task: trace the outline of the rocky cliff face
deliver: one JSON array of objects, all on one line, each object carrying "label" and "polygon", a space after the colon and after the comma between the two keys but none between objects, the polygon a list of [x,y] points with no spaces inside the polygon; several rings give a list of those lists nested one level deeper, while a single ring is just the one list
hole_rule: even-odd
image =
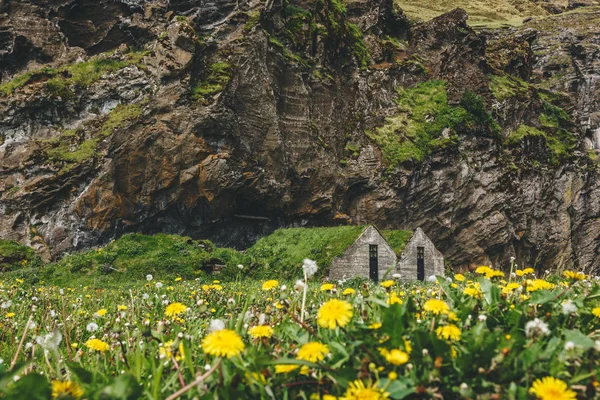
[{"label": "rocky cliff face", "polygon": [[100,244],[128,231],[181,233],[242,247],[273,228],[291,224],[377,223],[381,228],[423,228],[454,266],[466,266],[490,262],[502,267],[512,255],[522,264],[544,267],[567,265],[593,272],[600,268],[600,176],[597,158],[600,150],[599,33],[600,12],[593,6],[526,23],[522,28],[475,32],[466,24],[467,14],[459,9],[419,25],[412,24],[390,0],[253,2],[175,0],[165,3],[140,0],[30,0],[0,4],[0,197],[0,237],[30,244],[48,259],[69,250]]}]

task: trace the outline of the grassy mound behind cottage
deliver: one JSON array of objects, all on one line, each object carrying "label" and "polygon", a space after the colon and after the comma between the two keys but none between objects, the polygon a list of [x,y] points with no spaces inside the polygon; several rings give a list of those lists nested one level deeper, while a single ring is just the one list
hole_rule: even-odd
[{"label": "grassy mound behind cottage", "polygon": [[[164,234],[149,235],[137,234],[127,234],[103,247],[66,255],[55,263],[42,264],[32,249],[14,242],[0,241],[0,260],[12,260],[10,266],[1,264],[4,279],[22,279],[31,283],[43,282],[64,285],[84,285],[97,286],[118,285],[145,279],[146,275],[151,275],[158,280],[167,280],[176,278],[191,279],[211,274],[215,266],[219,266],[220,273],[214,276],[225,280],[235,279],[241,272],[237,266],[244,265],[244,277],[290,279],[301,277],[304,257],[314,259],[319,267],[318,276],[324,276],[333,259],[341,255],[358,237],[367,226],[341,226],[339,227],[293,228],[280,229],[261,239],[245,251],[217,247],[209,240],[196,240],[183,236]],[[399,255],[413,232],[402,230],[380,231]]]}]

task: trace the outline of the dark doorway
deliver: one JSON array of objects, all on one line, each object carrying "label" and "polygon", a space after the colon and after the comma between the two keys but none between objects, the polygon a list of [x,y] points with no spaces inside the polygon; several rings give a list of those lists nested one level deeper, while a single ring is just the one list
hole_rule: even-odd
[{"label": "dark doorway", "polygon": [[369,245],[369,278],[375,282],[378,282],[378,246],[376,245]]},{"label": "dark doorway", "polygon": [[424,264],[424,247],[417,247],[417,279],[420,281],[424,281],[425,277]]}]

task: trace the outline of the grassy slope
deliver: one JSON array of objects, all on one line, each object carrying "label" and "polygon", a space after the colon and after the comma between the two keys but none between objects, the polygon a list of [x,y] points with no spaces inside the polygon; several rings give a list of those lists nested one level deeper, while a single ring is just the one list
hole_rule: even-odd
[{"label": "grassy slope", "polygon": [[295,228],[279,229],[272,234],[261,239],[247,250],[247,254],[251,257],[258,266],[263,268],[265,275],[272,275],[285,277],[302,276],[301,268],[304,258],[314,259],[320,267],[319,272],[323,273],[323,267],[328,267],[333,259],[342,254],[345,249],[353,243],[360,233],[364,230],[365,226],[339,226],[341,227],[301,228]]},{"label": "grassy slope", "polygon": [[[247,255],[252,259],[257,266],[261,267],[265,275],[288,277],[301,277],[301,268],[304,258],[310,258],[315,260],[319,267],[319,274],[323,275],[335,257],[340,256],[356,239],[365,228],[365,226],[342,226],[338,227],[298,228],[279,229],[271,235],[260,240],[247,251]],[[381,231],[398,255],[412,234],[412,231],[396,230]]]},{"label": "grassy slope", "polygon": [[[66,286],[87,285],[94,287],[126,284],[145,279],[146,274],[151,274],[157,280],[167,281],[177,277],[192,279],[204,274],[215,261],[226,265],[219,278],[230,279],[240,273],[236,265],[241,264],[247,268],[244,273],[263,278],[296,278],[302,275],[301,267],[305,257],[318,261],[320,276],[324,275],[333,258],[342,254],[364,230],[365,226],[340,226],[342,227],[298,228],[280,229],[260,240],[245,252],[227,248],[216,248],[208,241],[198,241],[175,235],[159,234],[151,236],[139,234],[127,234],[102,248],[67,255],[56,263],[39,266],[15,264],[8,273],[2,275],[3,279],[24,279],[32,283],[40,281]],[[400,230],[381,231],[396,252],[400,253],[412,232]],[[7,253],[16,246],[13,242],[0,241],[0,251]],[[18,245],[18,251],[31,258],[34,254],[32,249]]]},{"label": "grassy slope", "polygon": [[[528,0],[443,0],[439,1],[421,0],[396,0],[399,5],[411,19],[426,21],[458,7],[465,9],[469,14],[469,24],[472,26],[493,27],[508,26],[518,26],[522,24],[523,19],[530,17],[541,17],[549,15],[545,10],[532,1]],[[551,0],[552,3],[567,6],[567,0]]]}]

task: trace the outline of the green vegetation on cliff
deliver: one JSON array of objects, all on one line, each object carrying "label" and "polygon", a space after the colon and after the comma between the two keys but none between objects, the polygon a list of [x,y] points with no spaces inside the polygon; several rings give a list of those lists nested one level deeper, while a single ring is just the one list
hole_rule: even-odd
[{"label": "green vegetation on cliff", "polygon": [[375,132],[367,132],[368,136],[378,144],[383,153],[384,159],[390,171],[409,159],[420,164],[434,149],[442,148],[456,144],[458,140],[457,132],[461,131],[489,135],[498,135],[498,126],[488,113],[482,100],[472,92],[466,91],[459,106],[449,106],[445,81],[431,80],[419,84],[412,88],[402,88],[398,90],[399,97],[397,101],[400,114],[387,118],[384,126],[377,128]]},{"label": "green vegetation on cliff", "polygon": [[572,133],[561,129],[554,132],[547,132],[528,125],[521,124],[516,131],[510,133],[505,142],[508,146],[513,146],[524,143],[526,141],[531,142],[532,140],[541,142],[549,151],[549,157],[547,161],[554,165],[558,164],[560,160],[564,159],[571,155],[575,145],[575,139]]},{"label": "green vegetation on cliff", "polygon": [[141,66],[141,59],[149,53],[143,51],[139,52],[133,51],[114,59],[113,53],[106,53],[90,58],[89,60],[56,68],[50,68],[46,67],[39,70],[28,72],[19,76],[4,84],[0,85],[0,92],[8,96],[18,89],[32,83],[46,80],[46,88],[50,94],[66,97],[73,95],[69,86],[75,86],[84,88],[94,83],[107,73],[114,72],[125,67],[132,65],[136,65]]},{"label": "green vegetation on cliff", "polygon": [[[54,138],[40,141],[43,146],[47,159],[52,162],[60,164],[62,167],[59,173],[64,173],[69,171],[76,165],[92,158],[96,155],[98,144],[104,139],[111,135],[115,129],[121,128],[128,122],[132,122],[138,119],[142,113],[142,107],[138,104],[119,104],[108,114],[105,121],[98,129],[90,128],[82,128],[65,130],[58,136]],[[86,131],[92,133],[86,136]]]},{"label": "green vegetation on cliff", "polygon": [[[490,28],[506,26],[520,26],[525,18],[532,17],[541,17],[551,15],[539,3],[527,0],[464,0],[442,1],[439,2],[427,0],[396,0],[397,4],[401,7],[408,17],[417,20],[428,20],[457,8],[465,9],[469,14],[469,24],[472,26],[478,26]],[[549,3],[554,3],[558,5],[565,6],[568,1],[558,0],[550,0]]]},{"label": "green vegetation on cliff", "polygon": [[192,99],[197,100],[214,95],[224,90],[225,87],[229,81],[231,76],[231,64],[224,62],[215,62],[208,67],[208,75],[206,80],[198,83],[192,90]]}]

